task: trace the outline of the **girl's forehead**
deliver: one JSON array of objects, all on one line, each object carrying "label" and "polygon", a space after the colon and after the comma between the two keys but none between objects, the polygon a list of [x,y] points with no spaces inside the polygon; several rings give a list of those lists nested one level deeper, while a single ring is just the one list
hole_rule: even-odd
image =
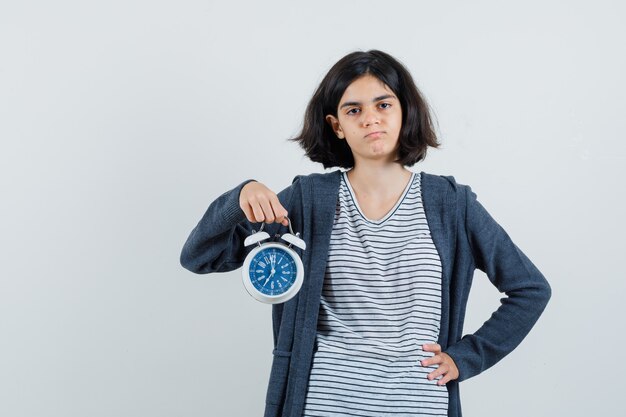
[{"label": "girl's forehead", "polygon": [[358,87],[380,88],[390,90],[390,88],[381,80],[375,76],[370,74],[365,74],[353,80],[348,86],[346,90],[351,89],[360,88]]},{"label": "girl's forehead", "polygon": [[396,97],[393,91],[386,84],[376,77],[370,75],[368,76],[361,76],[350,83],[344,92],[340,101],[348,100],[352,101],[360,99],[372,99],[384,96],[388,98],[389,96]]}]

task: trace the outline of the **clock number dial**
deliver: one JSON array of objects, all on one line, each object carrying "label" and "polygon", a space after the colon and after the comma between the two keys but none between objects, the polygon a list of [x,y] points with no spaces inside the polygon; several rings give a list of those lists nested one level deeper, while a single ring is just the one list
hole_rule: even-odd
[{"label": "clock number dial", "polygon": [[296,263],[288,252],[276,247],[269,247],[258,252],[251,261],[249,272],[251,281],[256,289],[262,293],[269,296],[275,296],[285,293],[295,282],[297,268]]}]

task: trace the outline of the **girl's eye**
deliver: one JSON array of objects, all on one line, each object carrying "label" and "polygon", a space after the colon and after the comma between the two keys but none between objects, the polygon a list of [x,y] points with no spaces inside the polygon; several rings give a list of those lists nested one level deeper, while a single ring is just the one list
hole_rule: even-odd
[{"label": "girl's eye", "polygon": [[[379,105],[384,106],[383,109],[387,109],[387,108],[391,107],[391,104],[389,103],[382,103]],[[355,110],[359,110],[357,108],[353,108],[348,111],[347,112],[348,115],[352,115],[357,114],[351,111]]]}]

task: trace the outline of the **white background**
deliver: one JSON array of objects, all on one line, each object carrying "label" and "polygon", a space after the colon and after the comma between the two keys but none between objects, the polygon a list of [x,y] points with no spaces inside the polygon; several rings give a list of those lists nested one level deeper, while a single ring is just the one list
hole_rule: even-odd
[{"label": "white background", "polygon": [[[261,416],[272,355],[271,307],[254,301],[244,290],[239,270],[224,274],[195,275],[179,266],[179,253],[186,238],[213,199],[250,177],[279,192],[297,175],[324,171],[321,165],[309,162],[296,144],[285,141],[299,131],[307,102],[326,71],[342,56],[355,50],[381,49],[405,63],[433,109],[442,146],[411,170],[454,176],[458,182],[471,185],[481,202],[550,281],[554,294],[543,316],[520,346],[494,367],[460,384],[464,416],[569,416],[616,415],[622,390],[624,331],[624,204],[626,83],[625,8],[619,1],[434,2],[416,1],[215,2],[205,1],[62,1],[3,1],[0,9],[0,416]],[[499,304],[500,295],[478,269],[466,316],[465,334],[476,330]]]}]

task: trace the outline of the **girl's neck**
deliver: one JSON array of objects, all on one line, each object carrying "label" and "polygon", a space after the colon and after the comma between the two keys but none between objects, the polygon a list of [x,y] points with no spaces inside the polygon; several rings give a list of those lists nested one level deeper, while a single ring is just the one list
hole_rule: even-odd
[{"label": "girl's neck", "polygon": [[412,173],[402,165],[397,163],[379,165],[369,164],[365,167],[357,164],[347,172],[348,178],[352,187],[357,191],[363,195],[377,196],[383,198],[389,195],[394,195],[398,189],[403,189],[406,185]]}]

